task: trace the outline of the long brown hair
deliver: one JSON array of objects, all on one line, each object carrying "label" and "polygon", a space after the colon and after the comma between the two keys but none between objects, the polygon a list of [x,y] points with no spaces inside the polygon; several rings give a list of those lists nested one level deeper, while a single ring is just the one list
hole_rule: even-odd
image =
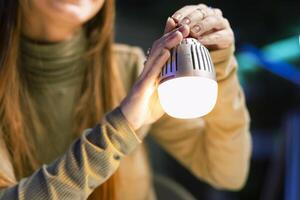
[{"label": "long brown hair", "polygon": [[[19,0],[13,0],[5,1],[1,0],[0,3],[0,104],[0,135],[4,140],[12,161],[17,179],[30,175],[40,164],[35,154],[34,141],[27,136],[29,132],[35,131],[34,119],[37,119],[26,86],[26,79],[22,76],[18,52],[21,33],[21,6]],[[91,127],[100,122],[104,114],[116,106],[124,95],[124,92],[116,65],[113,58],[113,47],[114,19],[115,15],[114,0],[106,0],[103,6],[99,12],[95,17],[85,24],[86,31],[89,42],[89,48],[86,55],[89,65],[86,71],[85,78],[81,89],[81,93],[74,110],[74,133],[79,135],[85,128]],[[115,188],[117,180],[117,172],[112,177],[98,188],[90,195],[89,199],[97,200],[115,199]]]}]

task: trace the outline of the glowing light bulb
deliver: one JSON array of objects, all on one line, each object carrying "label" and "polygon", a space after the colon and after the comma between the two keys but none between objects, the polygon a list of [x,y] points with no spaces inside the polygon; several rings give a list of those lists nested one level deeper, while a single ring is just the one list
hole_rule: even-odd
[{"label": "glowing light bulb", "polygon": [[171,57],[162,70],[160,77],[160,83],[158,87],[158,93],[161,105],[165,112],[172,117],[185,119],[201,117],[209,113],[213,108],[217,100],[218,86],[215,77],[215,72],[208,50],[196,40],[191,38],[187,38],[182,41],[180,45],[172,50]]},{"label": "glowing light bulb", "polygon": [[194,118],[203,116],[209,113],[213,108],[216,102],[217,96],[217,83],[211,79],[200,77],[196,77],[191,76],[187,77],[183,77],[175,78],[171,80],[161,83],[158,88],[158,92],[161,104],[166,113],[173,117],[180,118]]}]

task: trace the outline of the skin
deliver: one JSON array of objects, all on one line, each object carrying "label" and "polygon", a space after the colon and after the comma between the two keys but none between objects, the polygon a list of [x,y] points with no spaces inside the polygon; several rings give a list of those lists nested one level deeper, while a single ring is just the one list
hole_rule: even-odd
[{"label": "skin", "polygon": [[22,11],[23,18],[22,23],[22,33],[28,38],[42,42],[57,42],[71,38],[81,27],[85,23],[95,16],[103,6],[105,0],[21,0],[24,5]]},{"label": "skin", "polygon": [[[164,113],[159,103],[157,92],[157,78],[163,66],[170,56],[170,49],[177,46],[184,37],[193,37],[197,39],[204,45],[211,50],[217,50],[227,48],[234,43],[234,37],[233,32],[227,19],[223,17],[221,10],[219,9],[210,8],[203,4],[186,6],[178,10],[170,17],[167,20],[163,36],[154,42],[147,60],[144,65],[144,69],[138,79],[129,93],[120,104],[121,110],[131,126],[135,130],[139,129],[141,126],[152,123],[158,120]],[[59,42],[71,38],[81,27],[86,22],[96,15],[103,5],[104,0],[31,0],[29,4],[23,8],[23,17],[22,32],[25,36],[34,40],[49,42]]]}]

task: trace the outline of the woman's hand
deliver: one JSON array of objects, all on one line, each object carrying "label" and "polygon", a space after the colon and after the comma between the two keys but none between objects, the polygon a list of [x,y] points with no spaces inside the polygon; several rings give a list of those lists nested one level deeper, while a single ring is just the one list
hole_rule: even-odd
[{"label": "woman's hand", "polygon": [[234,42],[234,35],[229,23],[227,19],[223,17],[221,9],[211,8],[203,4],[198,5],[192,5],[186,6],[175,12],[172,17],[168,18],[166,27],[165,32],[169,32],[178,26],[184,24],[189,26],[191,30],[190,36],[196,38],[206,47],[211,50],[223,49],[231,46]]},{"label": "woman's hand", "polygon": [[157,90],[157,79],[160,72],[163,66],[167,61],[170,56],[170,50],[178,45],[181,41],[181,40],[189,35],[189,28],[186,24],[166,33],[162,37],[156,41],[154,43],[151,49],[151,51],[148,57],[143,70],[141,74],[130,92],[121,103],[120,107],[125,117],[131,125],[133,129],[137,130],[139,128],[143,125],[152,123],[161,117],[164,113],[161,107],[158,99]]},{"label": "woman's hand", "polygon": [[139,128],[143,125],[152,123],[161,117],[164,113],[160,105],[157,93],[157,78],[163,66],[169,58],[171,49],[179,44],[183,38],[190,36],[197,39],[208,48],[212,50],[226,48],[233,44],[234,40],[233,32],[227,19],[222,16],[222,12],[218,9],[210,8],[203,4],[197,5],[186,6],[175,12],[173,16],[168,18],[165,29],[165,35],[153,43],[152,49],[145,65],[143,71],[134,85],[133,88],[121,103],[120,107],[124,115],[131,125],[135,130]]}]

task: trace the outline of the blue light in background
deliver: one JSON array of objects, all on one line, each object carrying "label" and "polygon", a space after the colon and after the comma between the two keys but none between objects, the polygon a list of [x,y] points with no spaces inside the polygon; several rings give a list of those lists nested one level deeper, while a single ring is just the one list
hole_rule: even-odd
[{"label": "blue light in background", "polygon": [[289,38],[275,42],[271,44],[267,45],[260,49],[250,44],[246,44],[241,47],[241,52],[237,54],[237,59],[240,65],[239,75],[240,75],[242,79],[242,83],[244,82],[243,78],[243,74],[256,71],[260,69],[264,69],[270,71],[270,72],[292,82],[300,87],[300,69],[293,65],[288,62],[296,61],[300,59],[300,52],[299,39],[297,35],[293,37]]}]

